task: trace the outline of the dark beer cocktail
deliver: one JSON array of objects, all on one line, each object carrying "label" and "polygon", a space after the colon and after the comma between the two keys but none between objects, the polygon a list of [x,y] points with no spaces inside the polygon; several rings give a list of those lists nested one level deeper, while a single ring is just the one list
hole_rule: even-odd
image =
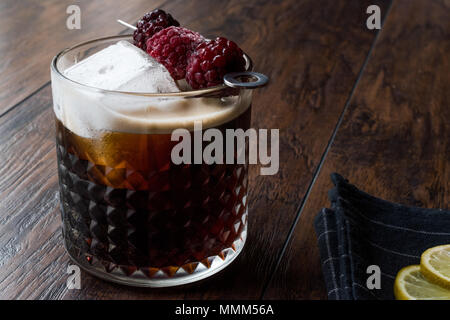
[{"label": "dark beer cocktail", "polygon": [[[52,65],[52,84],[56,125],[56,140],[64,241],[71,258],[88,271],[105,279],[138,286],[169,286],[191,282],[208,276],[224,268],[239,254],[245,242],[247,225],[248,163],[176,164],[171,159],[172,148],[178,143],[171,138],[172,131],[182,127],[194,135],[194,123],[200,121],[204,130],[215,128],[223,132],[227,129],[248,129],[250,125],[251,105],[251,90],[219,87],[193,91],[163,92],[158,86],[155,93],[129,92],[119,84],[117,89],[99,89],[92,78],[79,78],[90,72],[88,62],[83,68],[83,59],[91,63],[100,57],[95,55],[129,38],[113,37],[83,44],[64,51],[55,58]],[[140,55],[122,43],[123,55]],[[147,73],[155,72],[154,77],[160,77],[159,87],[167,75],[148,69]],[[128,86],[136,80],[124,80]],[[102,84],[110,80],[100,79]],[[100,67],[98,77],[103,75]],[[139,77],[140,67],[135,72]]]}]

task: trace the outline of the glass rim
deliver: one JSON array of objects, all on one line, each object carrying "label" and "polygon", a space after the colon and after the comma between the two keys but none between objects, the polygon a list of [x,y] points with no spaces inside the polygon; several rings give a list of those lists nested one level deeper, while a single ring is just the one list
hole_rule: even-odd
[{"label": "glass rim", "polygon": [[[194,90],[175,92],[159,93],[134,92],[114,90],[109,90],[87,85],[69,78],[60,71],[57,66],[57,61],[63,56],[70,51],[86,45],[92,44],[98,42],[112,40],[129,39],[133,36],[130,34],[126,35],[120,35],[98,38],[82,42],[66,48],[53,57],[51,64],[51,70],[61,79],[75,85],[92,91],[111,94],[118,94],[148,97],[194,97],[206,95],[228,89],[233,89],[223,84],[217,86]],[[253,66],[251,58],[244,52],[244,57],[248,64],[246,71],[251,71]]]}]

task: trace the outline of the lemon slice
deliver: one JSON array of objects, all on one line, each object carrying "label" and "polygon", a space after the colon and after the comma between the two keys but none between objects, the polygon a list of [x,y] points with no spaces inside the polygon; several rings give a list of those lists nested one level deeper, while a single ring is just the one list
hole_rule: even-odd
[{"label": "lemon slice", "polygon": [[428,280],[445,288],[450,289],[450,244],[433,247],[427,250],[421,255],[420,269],[422,273]]},{"label": "lemon slice", "polygon": [[420,265],[412,265],[404,268],[399,271],[395,280],[394,289],[394,294],[397,300],[450,300],[450,290],[429,282],[420,271]]}]

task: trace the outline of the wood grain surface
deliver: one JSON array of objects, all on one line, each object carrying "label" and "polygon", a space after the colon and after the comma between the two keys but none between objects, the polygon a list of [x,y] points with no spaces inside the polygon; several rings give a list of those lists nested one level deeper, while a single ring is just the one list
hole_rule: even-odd
[{"label": "wood grain surface", "polygon": [[[437,161],[437,152],[450,148],[441,140],[427,142],[446,132],[444,119],[448,119],[448,80],[444,71],[448,64],[448,14],[448,1],[436,1],[427,6],[424,1],[395,0],[392,11],[397,17],[388,19],[359,83],[359,77],[378,32],[365,27],[367,5],[379,4],[383,16],[387,14],[390,0],[353,1],[298,0],[272,1],[128,1],[124,4],[106,5],[100,1],[81,1],[82,31],[65,30],[66,8],[70,1],[42,1],[37,9],[34,1],[2,2],[0,27],[28,17],[29,26],[19,33],[20,46],[28,41],[36,53],[16,51],[17,57],[0,44],[0,51],[7,59],[0,69],[0,112],[10,110],[0,118],[0,252],[0,299],[193,299],[326,298],[311,221],[318,208],[327,204],[328,174],[334,170],[346,175],[362,188],[391,200],[403,201],[404,184],[411,185],[410,193],[418,192],[423,205],[441,206],[448,188],[442,186],[443,180],[429,178],[449,173],[445,160]],[[216,276],[192,285],[168,289],[138,289],[107,283],[82,272],[82,290],[66,290],[68,258],[62,246],[54,140],[51,94],[48,70],[51,57],[66,46],[89,38],[110,35],[124,30],[113,21],[119,15],[130,22],[157,5],[169,11],[185,26],[209,36],[220,35],[233,39],[254,59],[255,69],[271,77],[271,85],[255,92],[253,102],[253,126],[257,128],[280,128],[280,172],[274,176],[257,176],[258,167],[252,167],[250,186],[249,236],[243,253],[230,267]],[[334,131],[347,105],[344,120],[294,231],[288,250],[283,250],[309,187],[315,177]],[[4,28],[0,28],[0,39],[9,39]],[[358,83],[351,104],[346,103]],[[401,17],[402,10],[416,18]],[[393,182],[391,177],[398,172],[400,176]],[[40,30],[38,38],[30,30]]]},{"label": "wood grain surface", "polygon": [[321,268],[313,225],[313,219],[320,209],[329,206],[326,192],[332,188],[330,173],[337,172],[364,191],[387,200],[413,206],[450,209],[450,72],[450,1],[399,0],[395,1],[362,77],[352,98],[345,116],[299,219],[293,237],[264,297],[268,299],[283,298],[287,299],[314,298],[316,292],[323,292],[320,280]]},{"label": "wood grain surface", "polygon": [[[0,115],[49,82],[51,59],[62,49],[87,40],[114,35],[125,30],[123,26],[117,23],[116,19],[120,18],[126,21],[135,21],[140,17],[141,13],[163,4],[162,0],[149,1],[145,0],[121,1],[96,0],[70,1],[48,0],[41,1],[31,0],[2,0],[0,4],[0,53],[1,60],[0,69]],[[81,30],[68,30],[66,26],[66,20],[69,16],[66,12],[68,5],[79,5],[81,12]]]}]

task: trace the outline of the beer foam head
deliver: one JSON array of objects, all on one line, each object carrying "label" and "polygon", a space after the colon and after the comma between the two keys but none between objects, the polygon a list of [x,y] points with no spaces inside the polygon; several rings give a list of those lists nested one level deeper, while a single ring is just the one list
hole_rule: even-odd
[{"label": "beer foam head", "polygon": [[178,128],[193,129],[195,121],[201,121],[204,128],[220,125],[236,117],[247,109],[251,100],[251,90],[245,90],[237,96],[218,98],[187,97],[172,95],[162,96],[154,96],[97,90],[89,87],[94,87],[99,89],[141,93],[171,93],[181,91],[166,69],[143,51],[126,41],[121,41],[108,47],[67,68],[62,72],[65,77],[80,84],[76,84],[58,75],[52,69],[52,87],[55,115],[69,130],[82,137],[97,137],[107,131],[113,131],[133,133],[168,133]]}]

